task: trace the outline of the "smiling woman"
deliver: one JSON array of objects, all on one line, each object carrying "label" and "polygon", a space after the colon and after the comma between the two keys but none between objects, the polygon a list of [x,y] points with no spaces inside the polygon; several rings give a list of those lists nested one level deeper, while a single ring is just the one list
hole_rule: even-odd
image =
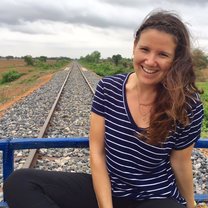
[{"label": "smiling woman", "polygon": [[194,208],[191,154],[194,144],[199,137],[203,115],[203,108],[199,96],[200,91],[195,87],[195,76],[191,57],[189,35],[186,27],[177,15],[164,11],[153,13],[146,18],[136,33],[133,51],[133,58],[134,72],[126,75],[120,75],[105,78],[99,82],[92,109],[90,138],[91,142],[91,165],[93,182],[98,202],[101,207],[125,207],[128,203],[130,207],[169,207],[173,208],[182,207],[186,204],[187,208]]},{"label": "smiling woman", "polygon": [[155,29],[148,29],[143,31],[140,37],[138,42],[135,41],[133,53],[134,55],[134,68],[138,78],[138,84],[144,85],[145,83],[149,85],[156,85],[162,81],[168,72],[173,62],[175,54],[176,42],[174,36],[166,33],[165,32],[161,32]]},{"label": "smiling woman", "polygon": [[10,208],[42,207],[47,208],[67,208],[71,207],[82,208],[88,207],[93,208],[153,208],[157,207],[164,208],[194,208],[193,180],[191,156],[194,143],[199,139],[203,115],[203,107],[199,97],[200,92],[195,85],[195,76],[191,57],[189,35],[186,27],[177,15],[166,11],[152,12],[144,21],[136,33],[133,51],[134,57],[133,61],[134,71],[127,74],[121,74],[105,77],[99,82],[94,96],[90,121],[90,158],[92,175],[81,173],[70,173],[36,170],[17,170],[9,177],[4,185],[4,194]]}]

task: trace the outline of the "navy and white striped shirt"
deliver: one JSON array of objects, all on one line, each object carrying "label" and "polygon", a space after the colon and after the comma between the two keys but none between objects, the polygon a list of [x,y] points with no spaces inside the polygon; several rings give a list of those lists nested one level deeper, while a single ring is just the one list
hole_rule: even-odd
[{"label": "navy and white striped shirt", "polygon": [[180,203],[185,204],[185,200],[180,195],[176,185],[176,181],[170,165],[170,153],[173,148],[177,150],[186,148],[198,140],[200,135],[201,124],[203,116],[203,107],[201,103],[194,100],[192,104],[190,104],[192,111],[187,115],[190,117],[191,121],[190,125],[184,128],[177,126],[176,132],[169,136],[167,140],[162,147],[151,145],[137,138],[136,134],[142,130],[134,122],[127,104],[125,86],[130,73],[106,77],[99,81],[93,101],[92,111],[104,117],[105,119],[105,139],[106,161],[111,183],[113,197],[126,197],[132,199],[140,200],[151,199],[174,198]]}]

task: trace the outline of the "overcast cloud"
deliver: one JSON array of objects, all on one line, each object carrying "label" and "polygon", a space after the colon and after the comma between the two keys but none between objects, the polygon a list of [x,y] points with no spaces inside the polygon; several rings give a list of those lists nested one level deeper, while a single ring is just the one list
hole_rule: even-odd
[{"label": "overcast cloud", "polygon": [[119,53],[125,57],[131,57],[132,51],[133,36],[135,31],[145,16],[154,9],[165,9],[177,12],[188,25],[192,36],[193,46],[198,47],[208,52],[208,4],[206,0],[168,0],[109,0],[76,0],[73,4],[71,0],[17,0],[1,0],[0,13],[0,41],[1,49],[0,56],[12,55],[15,56],[23,56],[29,54],[33,56],[38,56],[42,55],[51,56],[67,56],[73,58],[78,58],[96,50],[100,51],[103,58]]}]

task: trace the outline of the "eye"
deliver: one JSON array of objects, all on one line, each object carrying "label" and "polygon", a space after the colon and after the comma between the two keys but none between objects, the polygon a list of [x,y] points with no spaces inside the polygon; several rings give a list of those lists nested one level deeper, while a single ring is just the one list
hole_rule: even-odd
[{"label": "eye", "polygon": [[160,56],[166,58],[164,57],[169,57],[169,55],[168,54],[164,52],[160,52],[159,55]]},{"label": "eye", "polygon": [[149,53],[149,49],[145,47],[140,47],[139,49],[143,52],[147,53],[148,51]]}]

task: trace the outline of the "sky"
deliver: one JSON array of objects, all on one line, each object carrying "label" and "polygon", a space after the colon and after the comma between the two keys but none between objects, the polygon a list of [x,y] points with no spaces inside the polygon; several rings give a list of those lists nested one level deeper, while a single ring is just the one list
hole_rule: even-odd
[{"label": "sky", "polygon": [[0,56],[8,56],[6,55],[19,56],[31,55],[35,57],[39,56],[56,57],[64,56],[72,58],[79,58],[91,53],[96,50],[100,52],[103,59],[120,53],[123,57],[132,58],[132,53],[134,34],[144,18],[153,10],[158,9],[169,10],[179,14],[190,30],[192,43],[194,48],[199,48],[207,53],[208,51],[208,0],[0,0]]}]

